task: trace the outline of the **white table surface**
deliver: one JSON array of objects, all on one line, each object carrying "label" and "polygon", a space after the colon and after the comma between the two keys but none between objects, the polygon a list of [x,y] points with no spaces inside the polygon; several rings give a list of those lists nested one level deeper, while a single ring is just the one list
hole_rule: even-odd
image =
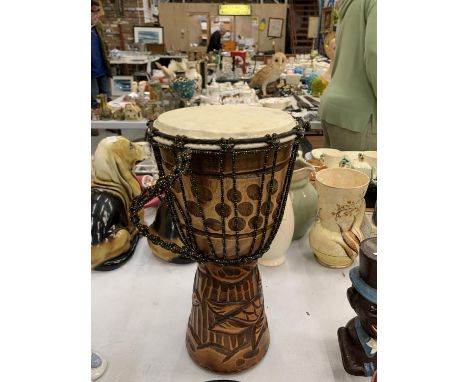
[{"label": "white table surface", "polygon": [[[98,381],[103,382],[127,382],[156,381],[199,382],[223,378],[245,382],[272,382],[295,381],[326,382],[367,381],[371,378],[349,376],[343,369],[336,331],[355,315],[347,300],[346,291],[351,284],[348,274],[350,268],[343,270],[333,270],[320,266],[312,256],[307,235],[293,242],[286,254],[286,261],[281,266],[271,268],[258,265],[262,276],[266,312],[271,338],[269,349],[263,360],[254,367],[241,373],[224,376],[210,372],[199,367],[190,359],[185,347],[185,334],[191,307],[192,287],[197,263],[182,265],[166,263],[153,255],[147,244],[146,238],[141,238],[133,257],[121,268],[107,272],[92,272],[92,347],[108,360],[108,369]],[[151,211],[147,212],[147,221],[152,221]]]}]

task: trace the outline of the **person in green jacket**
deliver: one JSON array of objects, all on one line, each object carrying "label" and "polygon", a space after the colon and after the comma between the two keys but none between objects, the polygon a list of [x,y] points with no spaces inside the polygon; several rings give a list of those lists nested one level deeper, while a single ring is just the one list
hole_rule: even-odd
[{"label": "person in green jacket", "polygon": [[341,150],[357,151],[376,150],[377,146],[377,0],[342,0],[336,5],[339,19],[336,35],[336,55],[330,83],[321,98],[319,113],[322,123],[325,142],[325,146]]}]

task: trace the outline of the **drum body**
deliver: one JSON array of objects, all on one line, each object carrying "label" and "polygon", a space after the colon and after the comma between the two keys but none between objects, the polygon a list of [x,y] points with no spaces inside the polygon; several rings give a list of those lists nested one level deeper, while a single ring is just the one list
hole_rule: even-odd
[{"label": "drum body", "polygon": [[[204,253],[211,259],[229,259],[235,261],[254,253],[264,246],[271,235],[279,213],[279,207],[284,206],[283,200],[287,195],[282,195],[292,151],[293,141],[278,145],[276,162],[274,163],[273,148],[267,147],[224,153],[220,151],[192,151],[191,173],[176,180],[171,190],[172,201],[179,219],[183,237],[186,243],[194,244],[198,251]],[[161,165],[166,174],[176,165],[176,156],[181,151],[160,144]]]},{"label": "drum body", "polygon": [[[186,345],[190,356],[198,365],[219,373],[239,372],[253,366],[263,358],[269,346],[269,331],[265,313],[261,280],[256,260],[267,251],[280,226],[288,194],[296,153],[304,132],[292,121],[292,125],[283,132],[249,138],[235,139],[206,139],[202,140],[160,131],[157,122],[149,134],[164,186],[163,187],[184,247],[174,249],[199,262],[192,293],[192,308],[186,335]],[[207,107],[203,110],[244,110],[247,114],[258,108],[247,107],[243,108]],[[180,158],[189,154],[188,162],[181,171]],[[203,108],[192,108],[195,114]],[[177,110],[168,113],[190,113]],[[186,118],[174,119],[183,123]]]}]

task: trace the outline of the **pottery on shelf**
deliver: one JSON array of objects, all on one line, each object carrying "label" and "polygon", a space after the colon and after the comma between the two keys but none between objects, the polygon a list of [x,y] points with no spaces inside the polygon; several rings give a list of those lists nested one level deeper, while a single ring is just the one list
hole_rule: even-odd
[{"label": "pottery on shelf", "polygon": [[[160,205],[157,210],[155,219],[149,229],[151,234],[156,234],[162,239],[168,242],[171,242],[179,246],[179,247],[183,245],[178,232],[169,206],[167,202],[163,201]],[[192,263],[193,260],[183,258],[178,255],[155,244],[151,240],[147,240],[150,248],[154,255],[165,261],[178,264]]]},{"label": "pottery on shelf", "polygon": [[108,105],[107,104],[107,94],[99,94],[97,97],[99,100],[100,120],[110,120],[112,117],[112,112]]},{"label": "pottery on shelf", "polygon": [[189,67],[185,74],[185,75],[189,80],[193,80],[196,86],[195,85],[196,91],[197,93],[201,92],[202,88],[202,78],[201,74],[197,71],[196,64],[196,62],[189,62],[188,65]]},{"label": "pottery on shelf", "polygon": [[315,257],[320,264],[332,268],[344,268],[352,265],[359,252],[359,246],[363,236],[360,228],[364,217],[365,209],[365,201],[364,197],[370,180],[366,174],[349,168],[332,168],[322,170],[316,173],[315,187],[318,194],[318,218],[309,235],[309,243]]},{"label": "pottery on shelf", "polygon": [[352,375],[370,377],[374,375],[377,369],[377,238],[373,237],[365,240],[360,245],[359,261],[359,266],[352,269],[349,273],[352,285],[347,292],[348,300],[351,306],[356,312],[357,316],[351,319],[345,326],[338,329],[338,341],[343,365],[346,372]]},{"label": "pottery on shelf", "polygon": [[139,120],[143,119],[142,112],[139,106],[134,103],[127,103],[125,106],[124,110],[125,120]]},{"label": "pottery on shelf", "polygon": [[258,261],[259,264],[265,266],[278,266],[284,263],[285,259],[285,254],[291,243],[293,236],[295,224],[295,220],[293,206],[290,195],[286,202],[285,209],[282,222],[274,239],[270,246],[270,248]]},{"label": "pottery on shelf", "polygon": [[315,220],[317,211],[317,192],[309,180],[310,174],[314,172],[314,166],[307,162],[301,158],[296,159],[290,187],[290,197],[292,202],[294,213],[294,229],[293,240],[296,240],[302,237],[309,229]]},{"label": "pottery on shelf", "polygon": [[171,86],[174,92],[180,96],[183,100],[189,101],[195,95],[196,85],[195,80],[186,78],[183,73],[177,73],[176,78],[172,81]]}]

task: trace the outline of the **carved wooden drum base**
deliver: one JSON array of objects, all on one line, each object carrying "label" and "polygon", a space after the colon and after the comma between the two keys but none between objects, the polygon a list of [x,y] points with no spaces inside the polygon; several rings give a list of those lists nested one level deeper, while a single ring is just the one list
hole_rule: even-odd
[{"label": "carved wooden drum base", "polygon": [[269,345],[269,331],[264,309],[264,304],[261,280],[256,260],[250,264],[238,266],[223,266],[212,263],[199,264],[195,277],[192,300],[192,309],[189,321],[186,338],[187,349],[192,359],[200,366],[218,373],[234,373],[250,368],[261,360],[266,353]]}]

